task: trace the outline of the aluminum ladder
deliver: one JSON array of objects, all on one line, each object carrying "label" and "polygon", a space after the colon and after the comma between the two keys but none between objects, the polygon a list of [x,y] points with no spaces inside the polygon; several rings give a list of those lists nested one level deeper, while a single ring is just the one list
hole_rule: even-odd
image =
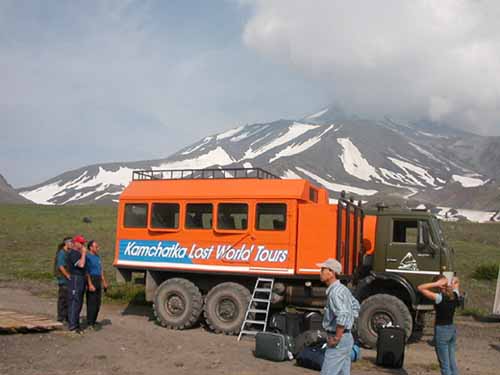
[{"label": "aluminum ladder", "polygon": [[[238,337],[238,341],[240,341],[243,335],[250,335],[254,336],[259,332],[265,332],[267,327],[267,322],[272,298],[272,294],[274,283],[274,278],[258,278],[255,284],[251,300],[250,301]],[[261,328],[260,330],[250,330],[251,325]]]}]

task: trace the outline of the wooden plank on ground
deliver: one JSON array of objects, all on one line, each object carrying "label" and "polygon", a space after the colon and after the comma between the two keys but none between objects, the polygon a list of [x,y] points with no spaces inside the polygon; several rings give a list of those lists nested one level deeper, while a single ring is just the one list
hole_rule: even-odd
[{"label": "wooden plank on ground", "polygon": [[12,311],[0,310],[0,332],[5,333],[11,333],[36,331],[37,332],[57,329],[62,327],[62,323],[54,321],[43,316],[37,315],[24,314]]}]

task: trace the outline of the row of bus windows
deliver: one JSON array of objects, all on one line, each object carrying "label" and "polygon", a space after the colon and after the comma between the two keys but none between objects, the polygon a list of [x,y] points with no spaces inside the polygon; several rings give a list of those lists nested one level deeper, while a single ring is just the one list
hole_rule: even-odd
[{"label": "row of bus windows", "polygon": [[[217,205],[217,229],[228,230],[246,230],[248,226],[248,205],[240,203],[222,203]],[[260,203],[256,205],[256,219],[255,228],[258,230],[279,230],[281,231],[286,229],[286,204],[276,203]],[[160,229],[179,229],[180,205],[176,203],[153,203],[151,206],[151,219],[150,224],[151,228]],[[185,205],[185,228],[190,229],[211,229],[213,224],[213,204],[205,204],[191,203]],[[125,204],[124,226],[128,228],[147,228],[148,205],[140,203]]]}]

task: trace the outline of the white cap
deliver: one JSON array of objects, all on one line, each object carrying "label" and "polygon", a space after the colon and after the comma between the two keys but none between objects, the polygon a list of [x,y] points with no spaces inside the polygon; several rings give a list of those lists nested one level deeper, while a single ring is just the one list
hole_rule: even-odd
[{"label": "white cap", "polygon": [[334,272],[334,273],[338,274],[342,273],[342,265],[336,259],[330,258],[321,263],[316,264],[318,267],[323,268],[327,268]]}]

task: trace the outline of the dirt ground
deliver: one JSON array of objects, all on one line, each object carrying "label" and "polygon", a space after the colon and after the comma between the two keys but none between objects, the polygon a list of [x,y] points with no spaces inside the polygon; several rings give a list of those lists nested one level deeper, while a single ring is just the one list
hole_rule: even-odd
[{"label": "dirt ground", "polygon": [[[98,331],[87,331],[80,337],[61,330],[46,333],[8,334],[0,335],[0,374],[11,375],[30,374],[118,374],[122,375],[137,374],[151,375],[160,374],[260,374],[319,374],[296,366],[294,361],[278,363],[257,359],[253,356],[254,339],[247,339],[237,342],[236,337],[212,334],[201,327],[185,331],[173,331],[158,326],[152,319],[150,306],[104,305],[100,315],[102,326]],[[461,318],[457,321],[459,330],[458,349],[458,363],[462,374],[498,375],[498,357],[500,353],[500,324],[478,322],[468,318]],[[431,339],[432,328],[427,328],[422,340],[407,347],[404,370],[386,370],[374,366],[375,351],[362,349],[363,360],[353,364],[352,374],[439,374],[434,349],[426,342]],[[35,296],[30,290],[30,286],[17,283],[0,283],[0,309],[13,310],[25,313],[38,313],[54,318],[56,307],[54,299]]]}]

